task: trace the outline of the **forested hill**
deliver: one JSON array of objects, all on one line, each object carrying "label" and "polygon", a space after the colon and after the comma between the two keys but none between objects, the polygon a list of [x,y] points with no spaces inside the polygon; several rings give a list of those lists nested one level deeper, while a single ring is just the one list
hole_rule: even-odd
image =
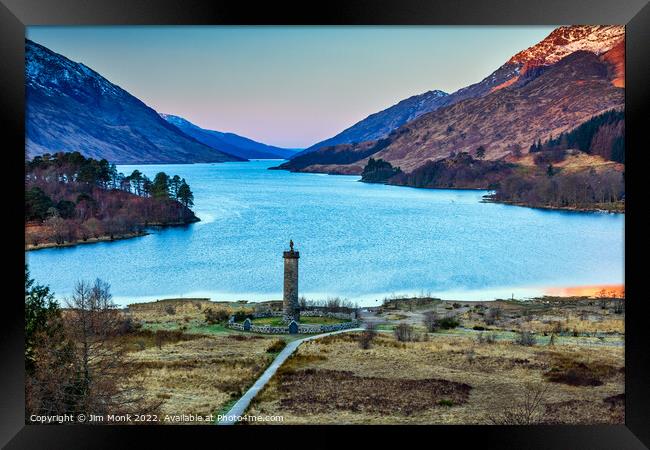
[{"label": "forested hill", "polygon": [[624,169],[624,111],[612,110],[592,118],[573,129],[546,140],[533,142],[526,153],[520,150],[503,159],[491,160],[485,159],[485,149],[479,146],[473,153],[459,152],[437,161],[430,161],[410,172],[405,172],[382,159],[370,158],[362,173],[362,181],[425,188],[488,189],[495,191],[488,199],[501,202],[536,207],[562,209],[624,211],[625,190]]},{"label": "forested hill", "polygon": [[115,239],[143,235],[145,227],[156,225],[181,225],[199,221],[190,208],[193,204],[193,194],[187,182],[176,175],[171,177],[163,172],[158,173],[152,180],[137,170],[126,176],[118,172],[115,166],[104,159],[100,160],[85,157],[78,152],[40,155],[25,163],[25,216],[27,249]]}]

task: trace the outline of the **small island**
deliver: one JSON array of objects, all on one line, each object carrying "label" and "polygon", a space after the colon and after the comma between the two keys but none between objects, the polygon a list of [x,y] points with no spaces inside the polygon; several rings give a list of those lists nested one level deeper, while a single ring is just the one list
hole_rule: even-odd
[{"label": "small island", "polygon": [[127,176],[117,171],[115,164],[110,164],[106,159],[98,160],[85,157],[77,152],[38,155],[25,163],[25,250],[32,250],[130,238],[146,235],[146,227],[184,225],[199,221],[190,208],[193,204],[193,194],[188,183],[177,175],[171,176],[159,171],[152,181],[137,169]]}]

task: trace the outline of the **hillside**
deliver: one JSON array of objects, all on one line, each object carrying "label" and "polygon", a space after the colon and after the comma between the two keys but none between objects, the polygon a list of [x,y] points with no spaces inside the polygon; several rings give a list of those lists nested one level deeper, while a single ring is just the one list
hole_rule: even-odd
[{"label": "hillside", "polygon": [[121,164],[154,163],[184,163],[237,161],[243,159],[214,149],[195,140],[161,118],[158,113],[138,99],[81,63],[74,62],[30,40],[26,40],[25,57],[26,95],[26,158],[62,151],[78,151],[85,156],[98,159],[104,158],[111,162]]},{"label": "hillside", "polygon": [[297,154],[297,156],[312,152],[321,148],[338,144],[359,142],[378,139],[386,136],[393,130],[425,113],[432,111],[448,103],[448,94],[438,89],[408,98],[382,111],[372,114],[333,137],[317,143]]},{"label": "hillside", "polygon": [[554,138],[534,143],[526,153],[509,154],[506,158],[485,161],[483,149],[474,156],[464,151],[439,160],[429,161],[406,174],[389,162],[371,157],[361,173],[361,181],[424,188],[463,189],[488,189],[493,191],[486,200],[518,205],[555,209],[624,211],[625,192],[624,165],[624,112],[612,110],[588,120],[577,127]]},{"label": "hillside", "polygon": [[427,161],[447,157],[453,152],[463,152],[474,153],[478,147],[484,146],[486,159],[498,159],[518,150],[524,149],[537,140],[557,135],[574,127],[593,116],[611,109],[624,107],[624,90],[613,85],[608,75],[608,64],[592,53],[579,51],[564,58],[536,78],[528,82],[520,81],[481,98],[467,100],[424,116],[399,129],[390,145],[374,155],[389,161],[405,171],[413,170]]},{"label": "hillside", "polygon": [[484,147],[486,159],[499,159],[513,153],[525,152],[532,143],[571,129],[593,116],[608,110],[624,108],[624,89],[615,86],[616,69],[607,59],[608,54],[598,56],[591,52],[579,51],[570,54],[534,77],[526,77],[482,97],[468,99],[424,115],[391,133],[377,152],[369,153],[361,150],[374,146],[368,143],[348,145],[343,148],[347,154],[359,155],[357,161],[332,162],[332,154],[342,152],[339,148],[325,148],[311,154],[309,159],[298,157],[284,164],[279,168],[309,172],[326,164],[328,173],[361,173],[369,156],[387,161],[407,173],[428,162],[442,159],[459,152],[475,153],[477,148]]},{"label": "hillside", "polygon": [[168,114],[160,114],[161,117],[178,128],[184,133],[194,138],[198,141],[213,148],[244,159],[288,159],[296,154],[297,150],[283,148],[267,145],[236,134],[206,129],[200,127],[181,117]]},{"label": "hillside", "polygon": [[343,143],[351,144],[369,140],[376,140],[385,137],[392,131],[422,115],[470,98],[478,98],[516,83],[539,75],[545,68],[554,64],[575,51],[587,51],[596,55],[601,55],[612,50],[609,57],[611,62],[616,65],[616,87],[624,87],[624,26],[560,26],[537,44],[516,54],[500,67],[482,80],[448,95],[440,91],[432,91],[411,97],[383,111],[373,114],[335,136],[313,145],[298,155],[315,151],[325,147]]}]

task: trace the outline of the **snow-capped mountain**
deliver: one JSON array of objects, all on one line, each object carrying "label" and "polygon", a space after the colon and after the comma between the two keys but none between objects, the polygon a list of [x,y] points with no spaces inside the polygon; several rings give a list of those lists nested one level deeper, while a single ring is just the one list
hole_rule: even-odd
[{"label": "snow-capped mountain", "polygon": [[603,55],[622,42],[624,42],[625,32],[624,26],[618,25],[576,25],[558,27],[539,43],[520,52],[510,58],[502,68],[509,68],[514,75],[491,90],[493,91],[509,86],[520,80],[527,80],[535,77],[547,67],[556,63],[567,56],[578,51],[585,51],[599,55]]},{"label": "snow-capped mountain", "polygon": [[607,52],[624,39],[625,31],[624,26],[616,25],[593,25],[589,26],[584,25],[562,26],[557,28],[544,39],[537,44],[518,53],[507,62],[528,67],[554,64],[568,55],[577,51],[588,51],[597,55]]},{"label": "snow-capped mountain", "polygon": [[445,104],[405,124],[389,133],[384,140],[342,144],[332,147],[322,147],[308,154],[297,156],[277,168],[295,171],[358,174],[364,169],[368,157],[381,158],[408,173],[429,161],[444,159],[453,153],[474,151],[480,146],[484,146],[486,159],[499,159],[528,148],[532,143],[569,130],[605,111],[624,108],[624,28],[619,26],[573,26],[558,28],[537,44],[518,53],[496,70],[479,82],[459,90],[445,97]]},{"label": "snow-capped mountain", "polygon": [[206,145],[185,134],[161,118],[158,113],[120,87],[114,84],[83,64],[72,61],[30,40],[26,40],[25,66],[26,88],[26,157],[61,151],[78,151],[88,157],[99,159],[103,158],[115,163],[180,163],[237,161],[242,159]]}]

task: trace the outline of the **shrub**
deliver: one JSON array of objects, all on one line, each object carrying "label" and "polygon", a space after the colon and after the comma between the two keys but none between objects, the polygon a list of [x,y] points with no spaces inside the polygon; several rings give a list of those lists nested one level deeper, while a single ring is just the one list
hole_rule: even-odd
[{"label": "shrub", "polygon": [[176,313],[176,311],[173,305],[166,305],[164,309],[167,314],[171,315],[175,315]]},{"label": "shrub", "polygon": [[621,300],[615,303],[613,312],[616,314],[622,314],[624,311],[624,302],[625,301]]},{"label": "shrub", "polygon": [[440,401],[439,399],[438,405],[443,406],[449,407],[453,406],[453,402],[451,400],[445,399],[441,399]]},{"label": "shrub", "polygon": [[477,342],[480,344],[486,343],[487,344],[492,344],[496,342],[496,335],[493,333],[479,333],[477,337]]},{"label": "shrub", "polygon": [[120,322],[118,330],[118,335],[123,335],[135,332],[141,329],[142,325],[141,323],[136,321],[131,317],[127,317]]},{"label": "shrub", "polygon": [[436,313],[432,311],[428,311],[423,314],[425,315],[424,316],[423,323],[426,328],[428,332],[435,332],[438,328],[439,327],[438,322],[438,318]]},{"label": "shrub", "polygon": [[219,308],[217,309],[207,308],[204,312],[205,319],[208,324],[212,324],[221,323],[227,322],[229,318],[229,314],[225,309]]},{"label": "shrub", "polygon": [[456,318],[452,317],[446,317],[439,320],[438,321],[438,325],[440,329],[452,329],[457,327],[461,324],[460,323]]},{"label": "shrub", "polygon": [[486,330],[486,328],[482,326],[480,326],[476,325],[472,327],[472,329],[478,331],[482,331]]},{"label": "shrub", "polygon": [[277,339],[271,344],[269,346],[266,350],[267,353],[277,353],[281,351],[286,347],[286,343],[285,341],[281,339]]},{"label": "shrub", "polygon": [[369,349],[372,345],[377,333],[376,328],[374,323],[367,323],[364,331],[360,334],[359,339],[359,344],[362,349]]},{"label": "shrub", "polygon": [[522,392],[513,395],[508,406],[501,411],[498,411],[489,417],[490,422],[497,425],[531,425],[543,423],[545,412],[545,406],[548,387],[543,385],[533,385],[529,384],[524,386]]},{"label": "shrub", "polygon": [[412,326],[408,324],[404,323],[400,323],[395,327],[394,332],[396,339],[401,342],[405,342],[413,340],[414,336],[414,330]]},{"label": "shrub", "polygon": [[526,346],[534,346],[536,343],[536,338],[531,332],[525,331],[519,333],[514,342],[519,345]]}]

